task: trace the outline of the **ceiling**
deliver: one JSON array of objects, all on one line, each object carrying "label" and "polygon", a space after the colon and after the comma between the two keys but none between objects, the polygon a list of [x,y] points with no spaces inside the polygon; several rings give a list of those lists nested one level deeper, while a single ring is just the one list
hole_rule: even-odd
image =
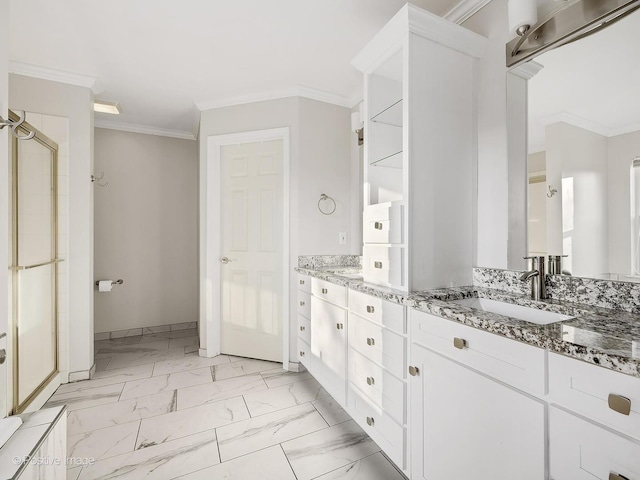
[{"label": "ceiling", "polygon": [[[94,90],[98,99],[120,102],[122,114],[118,116],[96,115],[96,125],[111,123],[134,129],[138,127],[175,136],[192,137],[197,127],[198,110],[255,99],[290,95],[303,89],[349,107],[358,101],[361,94],[362,77],[350,64],[351,59],[402,6],[404,0],[94,0],[10,0],[10,70],[19,73],[54,70],[97,77]],[[442,16],[458,4],[481,3],[477,0],[412,0],[415,4]]]},{"label": "ceiling", "polygon": [[559,121],[565,121],[606,136],[610,136],[640,130],[640,51],[640,11],[636,11],[618,22],[591,36],[545,53],[534,60],[545,67],[529,81],[529,153],[545,150],[545,125]]}]

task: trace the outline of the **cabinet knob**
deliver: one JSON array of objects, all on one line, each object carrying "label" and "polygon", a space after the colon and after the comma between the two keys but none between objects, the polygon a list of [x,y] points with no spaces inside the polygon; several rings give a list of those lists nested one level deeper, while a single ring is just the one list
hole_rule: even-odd
[{"label": "cabinet knob", "polygon": [[305,356],[305,352],[304,351],[300,351],[299,354],[301,357]]},{"label": "cabinet knob", "polygon": [[466,340],[464,339],[455,337],[453,341],[454,346],[459,349],[462,349],[468,347],[468,344]]},{"label": "cabinet knob", "polygon": [[299,280],[299,284],[302,285],[306,284],[305,283],[305,280]]},{"label": "cabinet knob", "polygon": [[322,288],[321,291],[322,294],[326,294],[328,293],[328,289],[324,288]]},{"label": "cabinet knob", "polygon": [[374,313],[375,311],[375,310],[374,306],[367,306],[366,309],[367,313]]},{"label": "cabinet knob", "polygon": [[376,345],[375,344],[375,339],[370,337],[366,339],[367,345],[372,346]]},{"label": "cabinet knob", "polygon": [[409,366],[409,373],[411,376],[415,376],[419,375],[419,368],[414,366]]},{"label": "cabinet knob", "polygon": [[374,418],[372,417],[366,417],[366,422],[369,426],[373,426],[375,422]]},{"label": "cabinet knob", "polygon": [[340,330],[344,328],[344,325],[341,323],[336,323],[336,327],[339,331]]},{"label": "cabinet knob", "polygon": [[368,385],[374,385],[375,381],[373,377],[367,377],[366,380]]},{"label": "cabinet knob", "polygon": [[374,228],[378,230],[382,230],[383,229],[383,225],[382,222],[375,222],[374,224]]},{"label": "cabinet knob", "polygon": [[609,408],[621,414],[626,415],[630,415],[631,407],[631,403],[630,399],[620,395],[614,394],[609,394],[608,399],[608,404]]},{"label": "cabinet knob", "polygon": [[301,326],[299,327],[300,331],[305,331],[306,327],[305,329],[305,326]]},{"label": "cabinet knob", "polygon": [[629,480],[629,478],[625,476],[611,472],[610,472],[609,476],[609,480]]},{"label": "cabinet knob", "polygon": [[304,306],[305,304],[305,302],[303,301],[301,301],[299,302],[300,306]]},{"label": "cabinet knob", "polygon": [[374,268],[378,269],[382,269],[382,262],[378,261],[375,261],[374,264]]}]

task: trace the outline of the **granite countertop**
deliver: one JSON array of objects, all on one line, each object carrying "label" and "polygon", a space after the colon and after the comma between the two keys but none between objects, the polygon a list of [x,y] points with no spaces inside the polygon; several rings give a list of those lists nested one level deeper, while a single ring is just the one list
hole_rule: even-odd
[{"label": "granite countertop", "polygon": [[[300,273],[319,278],[367,294],[378,297],[473,327],[481,329],[554,352],[640,378],[640,315],[611,309],[553,299],[534,301],[526,295],[489,288],[473,286],[448,288],[408,293],[365,282],[356,276],[359,270],[355,267],[334,267],[319,269],[295,268]],[[568,315],[576,318],[547,325],[539,325],[457,304],[451,304],[451,300],[476,297],[491,299]]]}]

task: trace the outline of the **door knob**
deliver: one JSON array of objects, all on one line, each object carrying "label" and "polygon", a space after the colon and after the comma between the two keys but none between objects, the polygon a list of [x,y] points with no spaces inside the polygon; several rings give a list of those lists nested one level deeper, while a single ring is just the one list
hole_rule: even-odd
[{"label": "door knob", "polygon": [[231,260],[228,257],[224,256],[220,258],[220,262],[224,264],[228,264]]},{"label": "door knob", "polygon": [[409,373],[411,376],[415,376],[419,375],[419,368],[414,366],[409,366]]}]

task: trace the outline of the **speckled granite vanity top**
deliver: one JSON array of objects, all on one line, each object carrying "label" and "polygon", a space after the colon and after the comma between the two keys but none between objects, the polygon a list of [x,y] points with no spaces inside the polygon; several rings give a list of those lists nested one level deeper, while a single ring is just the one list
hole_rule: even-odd
[{"label": "speckled granite vanity top", "polygon": [[[378,297],[519,341],[640,378],[640,315],[618,310],[552,299],[535,302],[526,295],[490,288],[475,286],[450,288],[408,293],[371,284],[354,277],[358,272],[357,267],[344,267],[332,266],[318,269],[296,268],[298,272],[325,280],[360,292]],[[453,303],[450,301],[473,297],[484,298],[565,314],[576,318],[547,325],[539,325]]]}]

